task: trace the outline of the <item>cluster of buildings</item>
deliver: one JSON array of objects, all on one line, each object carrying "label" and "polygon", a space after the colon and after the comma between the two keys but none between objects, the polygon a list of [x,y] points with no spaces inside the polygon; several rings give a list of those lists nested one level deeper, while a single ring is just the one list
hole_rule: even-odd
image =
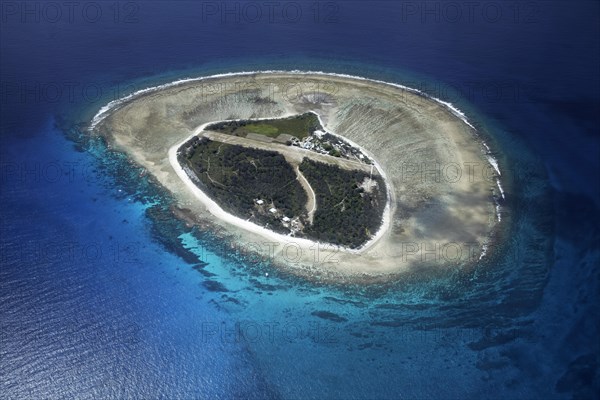
[{"label": "cluster of buildings", "polygon": [[[299,217],[293,218],[293,219],[284,215],[279,216],[281,214],[277,208],[276,209],[272,203],[268,209],[268,212],[272,214],[277,217],[281,216],[280,220],[283,226],[290,229],[291,233],[293,234],[297,232],[302,230],[302,225],[300,221]],[[268,207],[265,203],[265,201],[261,199],[255,199],[255,203],[259,206]]]},{"label": "cluster of buildings", "polygon": [[295,137],[289,140],[292,145],[323,154],[350,159],[356,159],[363,162],[370,163],[370,159],[363,154],[360,150],[330,135],[326,137],[327,133],[316,129],[312,135],[308,136],[301,140]]}]

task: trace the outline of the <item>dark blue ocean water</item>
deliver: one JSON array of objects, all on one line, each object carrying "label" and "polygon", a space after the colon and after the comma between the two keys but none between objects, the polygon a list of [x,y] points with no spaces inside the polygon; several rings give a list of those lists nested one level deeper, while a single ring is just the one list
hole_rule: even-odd
[{"label": "dark blue ocean water", "polygon": [[[194,2],[180,1],[47,3],[2,1],[0,36],[1,120],[0,175],[0,398],[258,398],[421,399],[474,398],[594,398],[600,388],[599,320],[600,168],[600,7],[595,1],[471,2],[405,1],[355,2]],[[209,232],[193,231],[169,217],[170,198],[124,158],[84,134],[82,127],[103,104],[135,90],[183,77],[225,72],[273,69],[332,70],[415,86],[459,106],[495,148],[505,175],[513,184],[508,194],[512,227],[500,256],[485,260],[473,270],[411,276],[397,283],[369,288],[314,285],[247,261],[213,239]],[[209,264],[198,269],[198,259]]]}]

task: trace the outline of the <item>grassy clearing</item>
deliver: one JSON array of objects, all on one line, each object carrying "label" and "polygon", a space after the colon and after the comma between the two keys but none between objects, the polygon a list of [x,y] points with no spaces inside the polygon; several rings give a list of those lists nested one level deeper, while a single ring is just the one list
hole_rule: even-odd
[{"label": "grassy clearing", "polygon": [[261,120],[259,121],[248,120],[234,121],[228,121],[212,124],[205,129],[208,130],[244,137],[249,133],[259,134],[274,138],[281,134],[288,134],[301,140],[310,135],[317,129],[322,129],[316,114],[310,112],[286,118]]}]

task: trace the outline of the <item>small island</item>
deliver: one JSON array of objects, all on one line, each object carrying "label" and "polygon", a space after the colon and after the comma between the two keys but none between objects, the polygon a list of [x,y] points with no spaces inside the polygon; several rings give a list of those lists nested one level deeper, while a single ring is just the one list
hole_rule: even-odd
[{"label": "small island", "polygon": [[386,203],[387,191],[383,180],[369,158],[360,149],[325,131],[314,111],[300,115],[274,119],[225,121],[208,125],[202,132],[182,145],[177,152],[177,160],[191,180],[226,212],[275,232],[295,237],[300,237],[354,249],[358,248],[372,238],[381,226]]},{"label": "small island", "polygon": [[394,84],[362,78],[315,72],[272,71],[229,74],[189,79],[147,89],[115,101],[102,108],[91,122],[90,133],[103,136],[113,149],[126,153],[132,161],[145,168],[155,181],[171,193],[176,201],[172,216],[216,235],[220,240],[245,249],[245,254],[256,254],[268,264],[311,280],[345,283],[382,282],[424,269],[467,268],[491,257],[510,216],[504,199],[510,192],[510,182],[502,181],[499,163],[478,132],[455,107],[413,89]]}]

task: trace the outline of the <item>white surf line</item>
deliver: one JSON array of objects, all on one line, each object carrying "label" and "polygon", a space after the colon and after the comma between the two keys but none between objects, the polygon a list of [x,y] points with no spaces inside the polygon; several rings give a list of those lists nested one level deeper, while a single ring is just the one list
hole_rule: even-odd
[{"label": "white surf line", "polygon": [[140,95],[191,82],[218,78],[238,76],[245,76],[259,74],[283,74],[306,75],[312,75],[333,76],[371,82],[388,85],[425,96],[443,105],[459,118],[467,125],[475,130],[474,126],[470,123],[463,112],[451,103],[443,101],[420,90],[399,84],[390,82],[347,74],[333,73],[321,71],[281,70],[259,70],[255,71],[245,71],[217,74],[207,76],[190,78],[185,78],[164,84],[139,90],[121,98],[110,102],[99,110],[92,120],[90,129],[92,129],[105,118],[104,114],[122,103]]},{"label": "white surf line", "polygon": [[482,251],[480,255],[478,260],[480,261],[487,253],[488,245],[486,244],[485,243],[482,247]]}]

